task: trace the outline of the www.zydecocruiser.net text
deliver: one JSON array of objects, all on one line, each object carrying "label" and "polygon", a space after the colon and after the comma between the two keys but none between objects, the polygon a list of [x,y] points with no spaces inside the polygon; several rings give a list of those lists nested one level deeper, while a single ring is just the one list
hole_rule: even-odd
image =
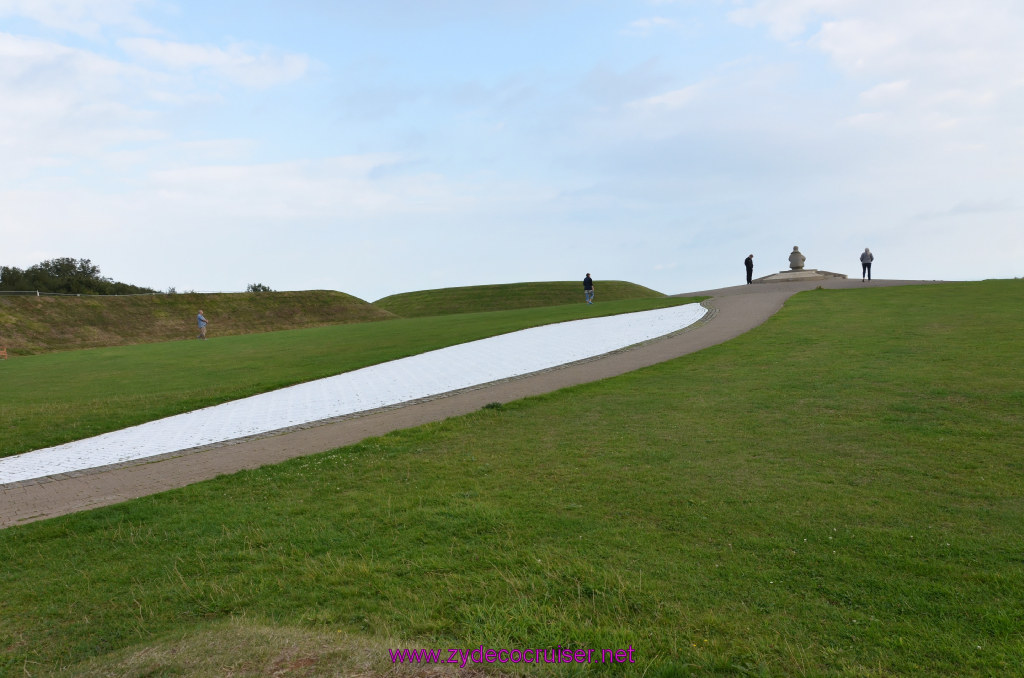
[{"label": "www.zydecocruiser.net text", "polygon": [[456,664],[463,668],[472,663],[556,663],[560,664],[577,663],[635,663],[635,649],[631,646],[625,649],[574,649],[558,647],[554,648],[503,649],[486,649],[482,646],[475,648],[419,649],[388,649],[392,663],[449,664]]}]

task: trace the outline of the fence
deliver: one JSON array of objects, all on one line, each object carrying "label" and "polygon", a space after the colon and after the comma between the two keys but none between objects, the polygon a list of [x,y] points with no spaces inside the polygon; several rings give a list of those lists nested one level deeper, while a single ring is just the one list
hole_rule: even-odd
[{"label": "fence", "polygon": [[[16,291],[0,290],[0,295],[18,295],[41,296],[65,296],[80,297],[84,295],[80,293],[62,293],[34,291]],[[167,294],[162,292],[155,292],[153,293],[142,293],[118,295],[85,294],[85,296],[152,296],[158,294]]]},{"label": "fence", "polygon": [[34,291],[22,291],[0,290],[0,295],[55,296],[82,297],[121,297],[144,296],[155,296],[159,295],[168,296],[173,296],[193,294],[252,294],[252,292],[240,291],[232,291],[228,292],[220,291],[209,291],[165,292],[135,293],[133,294],[115,294],[109,295],[85,293],[65,293]]}]

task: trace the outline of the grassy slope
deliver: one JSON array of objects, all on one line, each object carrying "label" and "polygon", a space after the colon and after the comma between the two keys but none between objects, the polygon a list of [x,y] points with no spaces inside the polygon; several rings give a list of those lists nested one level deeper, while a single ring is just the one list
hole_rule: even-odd
[{"label": "grassy slope", "polygon": [[[1024,327],[1024,282],[1001,282],[798,294],[766,325],[721,346],[634,373],[371,440],[357,445],[111,507],[0,531],[0,668],[12,674],[71,663],[75,675],[173,675],[260,675],[295,665],[322,674],[363,675],[366,667],[346,654],[356,638],[373,647],[636,647],[640,661],[630,675],[976,676],[1024,674],[1024,564],[1020,557],[1020,525],[1024,523],[1024,474],[1019,441],[1024,438],[1024,368],[1018,346]],[[296,641],[273,640],[255,651],[237,638],[268,638],[267,626]],[[201,668],[197,655],[222,657],[218,666]],[[377,671],[387,670],[386,654],[379,649]]]},{"label": "grassy slope", "polygon": [[216,337],[205,342],[181,341],[56,353],[0,362],[0,422],[0,457],[82,438],[182,412],[451,345],[542,324],[687,303],[693,299],[659,298],[469,314],[432,318],[396,319],[381,323],[361,323],[229,337]]},{"label": "grassy slope", "polygon": [[0,345],[7,346],[11,355],[29,355],[62,350],[190,339],[196,337],[196,314],[201,308],[210,322],[209,336],[224,336],[386,319],[394,316],[353,296],[333,291],[305,291],[250,294],[190,294],[107,297],[90,296],[70,297],[0,296]]},{"label": "grassy slope", "polygon": [[[579,303],[583,299],[582,282],[550,282],[520,283],[462,287],[420,291],[389,296],[374,302],[376,306],[403,317],[412,317],[569,304]],[[599,303],[627,299],[663,297],[663,294],[632,283],[620,281],[595,281],[595,301]]]}]

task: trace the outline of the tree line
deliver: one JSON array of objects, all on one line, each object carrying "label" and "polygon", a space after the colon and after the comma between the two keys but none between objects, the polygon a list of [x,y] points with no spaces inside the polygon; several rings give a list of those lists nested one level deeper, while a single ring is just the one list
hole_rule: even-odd
[{"label": "tree line", "polygon": [[24,269],[0,265],[0,291],[34,291],[52,293],[103,295],[155,293],[154,289],[114,281],[101,275],[99,267],[87,259],[55,258]]}]

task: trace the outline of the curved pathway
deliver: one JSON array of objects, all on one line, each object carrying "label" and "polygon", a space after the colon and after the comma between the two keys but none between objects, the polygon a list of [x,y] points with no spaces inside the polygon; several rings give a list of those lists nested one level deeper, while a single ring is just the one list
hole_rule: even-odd
[{"label": "curved pathway", "polygon": [[542,325],[434,350],[278,389],[79,440],[0,459],[0,486],[63,476],[67,474],[192,452],[204,447],[254,437],[278,434],[300,427],[316,426],[327,421],[407,404],[587,360],[680,331],[702,319],[710,311],[693,303],[666,308]]},{"label": "curved pathway", "polygon": [[[223,474],[258,467],[351,444],[372,436],[472,412],[491,402],[507,402],[621,374],[720,344],[761,324],[777,311],[792,294],[820,286],[829,289],[865,287],[857,280],[832,279],[821,281],[759,284],[688,293],[680,296],[712,296],[704,305],[712,312],[685,331],[657,339],[620,351],[543,371],[468,388],[397,406],[291,428],[275,434],[240,438],[156,458],[79,471],[39,480],[0,485],[0,528],[115,503],[179,487]],[[870,286],[922,284],[926,281],[873,281]]]}]

